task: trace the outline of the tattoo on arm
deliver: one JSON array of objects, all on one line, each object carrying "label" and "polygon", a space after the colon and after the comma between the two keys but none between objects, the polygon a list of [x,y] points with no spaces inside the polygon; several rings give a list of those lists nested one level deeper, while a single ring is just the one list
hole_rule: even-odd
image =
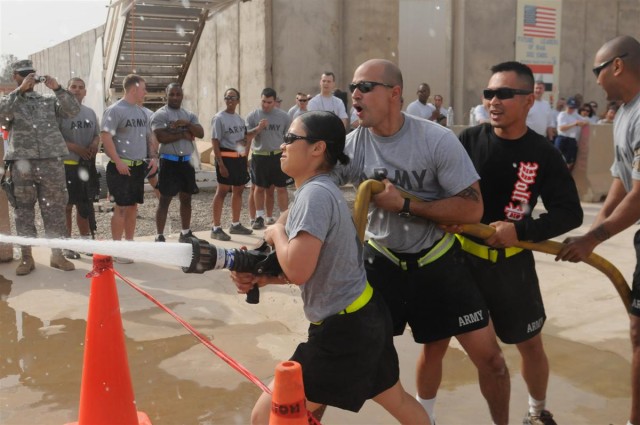
[{"label": "tattoo on arm", "polygon": [[464,199],[469,199],[474,201],[478,201],[480,200],[480,196],[477,190],[472,187],[469,187],[455,195]]},{"label": "tattoo on arm", "polygon": [[611,234],[605,229],[603,224],[601,224],[593,230],[593,235],[598,241],[603,242],[610,238]]}]

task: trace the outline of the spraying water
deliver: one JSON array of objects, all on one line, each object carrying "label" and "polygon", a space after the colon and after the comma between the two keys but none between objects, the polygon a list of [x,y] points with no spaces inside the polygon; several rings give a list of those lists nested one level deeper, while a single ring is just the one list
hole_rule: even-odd
[{"label": "spraying water", "polygon": [[174,266],[187,267],[191,264],[193,250],[192,245],[183,243],[166,243],[104,240],[60,239],[30,238],[4,235],[0,235],[0,243],[15,244],[30,246],[38,246],[73,250],[79,252],[87,252],[104,255],[129,258],[139,261]]}]

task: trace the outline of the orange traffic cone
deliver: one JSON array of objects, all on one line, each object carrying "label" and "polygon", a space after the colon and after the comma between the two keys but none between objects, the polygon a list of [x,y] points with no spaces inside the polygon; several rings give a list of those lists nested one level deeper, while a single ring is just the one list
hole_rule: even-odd
[{"label": "orange traffic cone", "polygon": [[276,368],[272,396],[272,402],[269,425],[308,425],[307,415],[301,365],[297,362],[293,361],[280,362]]},{"label": "orange traffic cone", "polygon": [[72,424],[87,425],[152,425],[148,417],[144,412],[137,412],[131,381],[126,351],[118,298],[111,257],[94,254],[93,259],[93,267],[87,323],[79,413],[79,421]]}]

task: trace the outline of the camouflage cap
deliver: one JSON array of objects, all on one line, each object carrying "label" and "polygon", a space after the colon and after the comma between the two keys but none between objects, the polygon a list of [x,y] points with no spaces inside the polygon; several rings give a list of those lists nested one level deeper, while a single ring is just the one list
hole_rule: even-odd
[{"label": "camouflage cap", "polygon": [[11,68],[13,72],[32,71],[36,70],[34,69],[32,61],[27,59],[23,59],[25,60],[20,60],[13,63],[12,62]]}]

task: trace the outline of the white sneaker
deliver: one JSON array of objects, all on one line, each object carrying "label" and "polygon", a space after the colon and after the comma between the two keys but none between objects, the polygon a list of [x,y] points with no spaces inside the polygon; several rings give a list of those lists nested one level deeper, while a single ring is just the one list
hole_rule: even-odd
[{"label": "white sneaker", "polygon": [[267,217],[265,221],[265,225],[271,225],[275,224],[276,220],[272,217]]},{"label": "white sneaker", "polygon": [[135,262],[133,261],[135,260],[124,257],[113,257],[113,259],[116,263],[121,264],[131,264]]}]

